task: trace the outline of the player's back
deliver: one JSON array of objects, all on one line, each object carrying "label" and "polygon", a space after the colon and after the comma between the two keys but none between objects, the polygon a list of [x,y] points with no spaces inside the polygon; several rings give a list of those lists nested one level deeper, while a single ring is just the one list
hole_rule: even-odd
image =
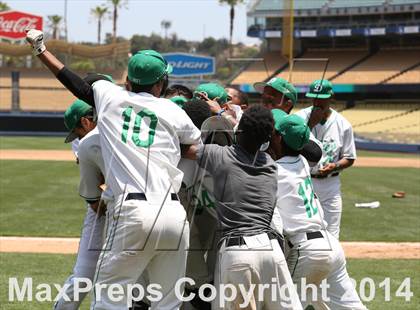
[{"label": "player's back", "polygon": [[278,180],[277,195],[277,204],[283,223],[283,227],[285,235],[292,235],[300,232],[315,231],[323,230],[323,217],[321,208],[319,202],[314,193],[309,170],[309,166],[306,160],[302,155],[297,156],[286,156],[276,161],[277,165]]},{"label": "player's back", "polygon": [[200,133],[191,122],[183,110],[166,99],[157,98],[147,93],[135,94],[106,81],[99,81],[94,84],[95,101],[98,112],[98,124],[101,140],[102,150],[107,171],[106,178],[114,193],[121,194],[124,190],[130,192],[164,193],[168,191],[171,186],[175,192],[179,189],[182,179],[182,173],[177,167],[180,157],[180,143],[191,144],[199,142]]}]

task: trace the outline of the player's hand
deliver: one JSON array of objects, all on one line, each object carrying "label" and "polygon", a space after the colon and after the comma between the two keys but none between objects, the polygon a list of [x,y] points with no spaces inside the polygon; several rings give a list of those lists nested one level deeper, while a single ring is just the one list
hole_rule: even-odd
[{"label": "player's hand", "polygon": [[218,97],[214,98],[213,100],[209,99],[207,94],[203,92],[196,93],[196,95],[199,99],[200,99],[207,102],[212,113],[212,114],[216,114],[220,112],[222,109],[220,105],[217,101]]},{"label": "player's hand", "polygon": [[323,120],[324,116],[324,112],[321,108],[317,107],[313,107],[312,110],[311,114],[308,121],[308,125],[310,128],[311,129],[321,122]]},{"label": "player's hand", "polygon": [[28,43],[32,46],[34,55],[36,56],[43,53],[46,49],[46,47],[44,43],[44,35],[42,31],[34,29],[32,29],[27,31],[26,35],[26,39]]},{"label": "player's hand", "polygon": [[331,173],[336,169],[337,165],[334,163],[330,163],[328,164],[322,168],[319,169],[319,174],[323,176],[327,175]]}]

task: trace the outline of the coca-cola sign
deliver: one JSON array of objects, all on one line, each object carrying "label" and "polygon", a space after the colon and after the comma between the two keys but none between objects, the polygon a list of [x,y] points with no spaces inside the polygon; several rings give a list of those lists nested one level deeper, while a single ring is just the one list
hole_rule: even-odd
[{"label": "coca-cola sign", "polygon": [[39,16],[18,11],[7,11],[3,12],[0,12],[0,38],[4,38],[12,40],[20,40],[25,38],[26,34],[25,30],[34,28],[42,30],[43,24],[43,20],[41,16]]}]

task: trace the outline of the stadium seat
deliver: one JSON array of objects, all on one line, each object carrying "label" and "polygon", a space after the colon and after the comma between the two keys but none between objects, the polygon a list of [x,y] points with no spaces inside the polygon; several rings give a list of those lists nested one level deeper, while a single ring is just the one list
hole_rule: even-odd
[{"label": "stadium seat", "polygon": [[273,74],[276,70],[288,63],[287,59],[282,56],[280,51],[276,52],[271,52],[267,53],[262,56],[264,59],[267,66],[268,74],[263,61],[259,61],[251,62],[249,66],[244,69],[230,84],[252,84],[256,82],[263,81]]},{"label": "stadium seat", "polygon": [[388,84],[411,84],[413,83],[420,84],[420,65],[415,68],[406,72],[405,72],[386,82]]},{"label": "stadium seat", "polygon": [[386,0],[350,0],[352,1],[346,0],[333,0],[327,5],[331,8],[341,8],[356,7],[379,6],[383,5],[385,1]]},{"label": "stadium seat", "polygon": [[343,84],[377,84],[409,67],[413,66],[419,61],[420,49],[397,49],[393,50],[389,49],[388,50],[384,49],[375,54],[363,62],[333,80],[334,83]]},{"label": "stadium seat", "polygon": [[[291,82],[298,85],[305,85],[311,83],[313,80],[322,78],[323,73],[326,63],[325,61],[311,61],[308,59],[324,58],[328,58],[329,60],[328,66],[325,74],[325,78],[329,79],[337,74],[363,57],[368,54],[367,50],[357,49],[359,50],[339,50],[335,51],[319,50],[310,50],[297,60],[294,63],[293,71],[291,79]],[[288,79],[288,68],[277,76]]]}]

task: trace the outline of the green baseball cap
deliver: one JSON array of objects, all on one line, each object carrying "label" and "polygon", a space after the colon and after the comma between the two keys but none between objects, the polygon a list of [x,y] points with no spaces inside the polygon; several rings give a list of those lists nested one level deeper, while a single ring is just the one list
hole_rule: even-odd
[{"label": "green baseball cap", "polygon": [[288,117],[288,114],[282,110],[278,109],[272,109],[271,111],[273,116],[274,122],[274,126],[275,130],[279,132],[279,127],[282,122],[287,115]]},{"label": "green baseball cap", "polygon": [[288,115],[277,120],[275,118],[275,129],[282,137],[287,146],[294,150],[298,151],[302,149],[304,145],[308,143],[310,134],[309,128],[302,118],[296,115]]},{"label": "green baseball cap", "polygon": [[195,89],[194,93],[194,97],[200,99],[197,95],[199,93],[205,93],[210,100],[215,100],[213,99],[218,98],[217,101],[221,104],[223,104],[227,102],[229,97],[224,87],[216,83],[205,83],[200,85]]},{"label": "green baseball cap", "polygon": [[77,98],[72,104],[64,113],[64,123],[67,129],[70,131],[65,140],[65,143],[69,143],[78,137],[75,133],[74,130],[80,119],[93,110],[92,106],[81,100]]},{"label": "green baseball cap", "polygon": [[286,97],[291,100],[294,105],[297,103],[297,91],[295,87],[289,82],[286,80],[282,78],[271,78],[267,83],[263,82],[258,82],[254,84],[254,89],[260,93],[263,93],[265,87],[267,86],[271,87],[276,90],[283,94]]},{"label": "green baseball cap", "polygon": [[180,107],[183,108],[186,102],[188,102],[188,99],[182,96],[175,96],[168,99],[170,100],[176,104]]},{"label": "green baseball cap", "polygon": [[170,74],[172,71],[172,66],[165,60],[161,54],[153,50],[142,50],[134,55],[129,59],[128,68],[128,78],[130,81],[139,85],[150,85],[155,83],[161,79],[165,74]]},{"label": "green baseball cap", "polygon": [[311,83],[309,88],[309,92],[306,93],[306,97],[311,98],[327,99],[333,96],[333,86],[331,82],[327,80],[323,79],[325,80],[316,80]]}]

